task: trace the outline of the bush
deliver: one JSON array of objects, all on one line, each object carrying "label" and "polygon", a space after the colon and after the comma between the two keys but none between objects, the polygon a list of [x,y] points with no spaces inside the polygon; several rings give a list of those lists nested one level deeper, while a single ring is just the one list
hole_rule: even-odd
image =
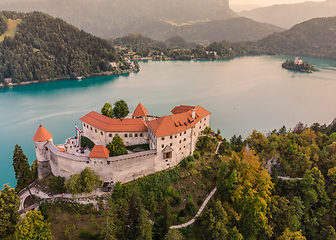
[{"label": "bush", "polygon": [[65,178],[63,177],[57,176],[59,177],[55,177],[52,179],[51,180],[48,186],[51,192],[54,193],[61,193],[65,192],[66,188],[65,190]]},{"label": "bush", "polygon": [[186,209],[190,214],[191,215],[195,215],[197,212],[197,210],[195,206],[194,207],[194,203],[192,199],[190,198],[188,198],[186,205]]},{"label": "bush", "polygon": [[95,144],[88,138],[84,136],[82,136],[81,139],[81,147],[89,147],[87,148],[91,149],[93,148]]},{"label": "bush", "polygon": [[199,159],[200,157],[200,153],[196,151],[195,151],[193,155],[193,156],[195,159]]},{"label": "bush", "polygon": [[97,240],[100,239],[100,234],[98,233],[92,233],[89,231],[87,231],[83,229],[80,232],[80,238],[83,239]]},{"label": "bush", "polygon": [[200,206],[202,205],[204,201],[201,199],[200,198],[197,202],[197,205]]}]

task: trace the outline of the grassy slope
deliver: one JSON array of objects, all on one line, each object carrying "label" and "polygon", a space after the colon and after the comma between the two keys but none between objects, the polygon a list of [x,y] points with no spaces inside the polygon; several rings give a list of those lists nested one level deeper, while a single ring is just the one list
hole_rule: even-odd
[{"label": "grassy slope", "polygon": [[7,24],[8,28],[5,33],[0,36],[0,42],[2,42],[3,41],[5,36],[12,37],[12,38],[14,37],[17,30],[17,25],[23,20],[19,19],[15,20],[8,19],[7,22]]}]

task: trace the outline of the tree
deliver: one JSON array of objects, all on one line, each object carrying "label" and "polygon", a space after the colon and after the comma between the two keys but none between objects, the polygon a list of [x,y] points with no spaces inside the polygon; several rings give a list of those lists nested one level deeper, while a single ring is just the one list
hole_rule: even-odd
[{"label": "tree", "polygon": [[296,232],[293,232],[291,231],[287,228],[284,232],[282,236],[279,238],[277,239],[282,240],[306,240],[306,239],[302,234],[301,230]]},{"label": "tree", "polygon": [[184,239],[182,233],[177,229],[170,229],[166,235],[165,236],[165,240],[182,240]]},{"label": "tree", "polygon": [[228,220],[226,211],[224,209],[220,200],[216,200],[218,201],[212,201],[210,207],[203,213],[201,218],[205,220],[202,221],[202,230],[205,234],[207,237],[208,235],[207,239],[226,239],[228,234],[227,226]]},{"label": "tree", "polygon": [[127,103],[123,100],[122,99],[120,100],[115,102],[114,105],[113,112],[113,116],[116,118],[122,118],[127,116],[129,112],[129,109]]},{"label": "tree", "polygon": [[16,239],[43,240],[47,240],[52,239],[51,236],[50,227],[50,223],[47,222],[41,214],[41,212],[36,210],[32,210],[28,212],[23,220],[18,226],[15,232],[15,235]]},{"label": "tree", "polygon": [[95,173],[94,171],[87,167],[79,174],[75,174],[70,176],[70,177],[66,182],[66,187],[68,191],[69,192],[75,194],[83,193],[84,192],[89,193],[93,191],[97,187],[101,186],[102,182],[99,178]]},{"label": "tree", "polygon": [[15,173],[15,177],[17,180],[16,191],[19,191],[25,187],[30,183],[31,179],[31,173],[30,166],[28,160],[28,159],[19,145],[15,145],[15,148],[13,154],[13,165]]},{"label": "tree", "polygon": [[20,218],[19,211],[20,199],[16,194],[15,190],[7,185],[6,183],[0,193],[0,235],[4,238],[12,236],[14,234],[16,225],[18,222]]},{"label": "tree", "polygon": [[102,115],[112,118],[113,116],[113,109],[111,103],[107,102],[106,102],[101,110]]},{"label": "tree", "polygon": [[123,155],[127,154],[127,150],[124,144],[122,139],[118,136],[114,136],[112,141],[107,145],[107,149],[110,150],[109,156],[116,156]]},{"label": "tree", "polygon": [[52,178],[48,186],[51,192],[56,193],[61,193],[65,192],[65,187],[64,182],[65,184],[65,178],[63,177],[58,176],[56,177]]}]

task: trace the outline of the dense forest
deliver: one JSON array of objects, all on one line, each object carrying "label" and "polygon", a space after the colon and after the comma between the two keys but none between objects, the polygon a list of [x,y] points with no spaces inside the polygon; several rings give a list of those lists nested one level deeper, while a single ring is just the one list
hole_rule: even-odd
[{"label": "dense forest", "polygon": [[[159,50],[157,47],[151,48],[152,44],[147,41],[147,46],[143,45],[140,47],[128,48],[128,46],[132,46],[128,37],[122,38],[117,41],[118,45],[124,46],[140,55],[146,57],[151,52],[155,55],[156,51],[163,52],[166,59],[182,60],[199,59],[224,59],[233,58],[237,56],[250,55],[295,55],[336,60],[336,17],[318,18],[301,23],[286,31],[272,34],[256,42],[242,42],[234,43],[227,41],[214,42],[207,46],[199,45],[191,49],[179,49],[168,47],[165,48],[163,44]],[[155,40],[155,46],[158,46],[158,42]]]},{"label": "dense forest", "polygon": [[74,27],[60,19],[57,19],[43,13],[37,12],[26,14],[11,12],[2,12],[0,20],[6,18],[6,22],[18,19],[23,19],[18,25],[14,37],[5,36],[3,41],[0,44],[0,82],[4,82],[4,78],[11,78],[12,83],[17,83],[35,80],[44,81],[50,79],[58,79],[75,78],[79,75],[84,76],[88,76],[102,73],[107,71],[112,72],[116,70],[110,66],[109,62],[119,62],[121,59],[121,64],[128,68],[128,63],[122,60],[115,50],[106,40],[91,35]]}]

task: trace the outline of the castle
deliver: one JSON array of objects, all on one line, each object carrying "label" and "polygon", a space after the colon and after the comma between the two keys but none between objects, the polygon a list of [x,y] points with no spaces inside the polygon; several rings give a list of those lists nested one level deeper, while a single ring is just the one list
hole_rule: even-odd
[{"label": "castle", "polygon": [[[147,111],[140,102],[132,115],[122,119],[116,119],[110,118],[93,111],[80,118],[81,122],[82,131],[77,128],[77,136],[67,139],[64,144],[56,145],[53,144],[52,134],[46,130],[43,126],[39,126],[33,138],[35,145],[38,169],[38,177],[43,178],[52,173],[56,176],[61,176],[67,179],[72,175],[80,173],[85,167],[88,167],[98,174],[101,179],[106,182],[118,182],[125,183],[146,175],[172,167],[178,164],[186,157],[190,155],[194,152],[198,138],[203,130],[209,126],[210,112],[200,106],[187,106],[183,105],[176,107],[172,110],[172,114],[161,117],[147,115]],[[113,157],[109,157],[109,151],[105,146],[112,141],[114,136],[120,136],[126,146],[142,144],[149,144],[149,151],[131,152],[125,155]],[[91,149],[80,147],[80,138],[84,136],[88,138],[96,145]]]}]

